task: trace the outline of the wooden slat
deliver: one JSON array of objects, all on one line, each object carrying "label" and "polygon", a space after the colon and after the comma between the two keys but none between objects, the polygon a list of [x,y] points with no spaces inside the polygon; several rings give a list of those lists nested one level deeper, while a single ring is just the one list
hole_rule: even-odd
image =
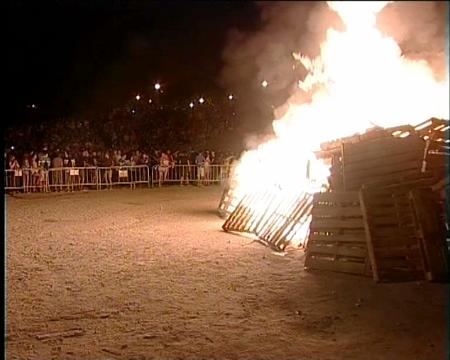
[{"label": "wooden slat", "polygon": [[311,230],[322,229],[324,230],[329,229],[348,229],[363,228],[364,226],[362,218],[337,219],[333,219],[313,218],[310,227]]},{"label": "wooden slat", "polygon": [[361,207],[363,214],[363,221],[366,235],[368,255],[369,255],[370,263],[374,280],[377,282],[380,280],[380,273],[378,269],[378,265],[377,260],[374,249],[373,235],[372,230],[370,224],[370,215],[369,215],[365,197],[365,192],[361,190],[359,193],[359,198]]},{"label": "wooden slat", "polygon": [[308,238],[310,242],[328,242],[351,243],[356,243],[365,244],[366,242],[365,237],[365,233],[364,232],[360,232],[357,234],[348,234],[348,233],[333,235],[324,235],[312,233],[309,234],[309,238]]},{"label": "wooden slat", "polygon": [[330,192],[318,193],[314,194],[313,201],[314,205],[318,202],[324,202],[347,203],[359,203],[358,192],[354,192],[350,191],[348,192]]},{"label": "wooden slat", "polygon": [[413,135],[403,138],[392,137],[376,139],[369,141],[365,141],[357,143],[345,144],[344,150],[349,153],[370,153],[374,152],[374,148],[378,148],[382,150],[382,154],[385,154],[390,151],[396,151],[396,149],[400,149],[409,147],[410,149],[416,146],[421,146],[424,142],[418,135]]},{"label": "wooden slat", "polygon": [[372,167],[381,167],[386,165],[386,161],[390,164],[401,164],[413,160],[418,160],[423,158],[423,147],[419,148],[415,148],[411,149],[407,148],[399,149],[394,152],[382,152],[382,149],[378,149],[378,151],[373,153],[368,156],[363,153],[350,154],[346,152],[343,156],[345,164],[344,169],[346,171],[352,171],[355,169],[369,169]]},{"label": "wooden slat", "polygon": [[330,207],[331,206],[325,207],[315,206],[312,210],[312,215],[318,218],[321,217],[362,217],[362,213],[359,206],[352,206],[344,207],[340,206]]},{"label": "wooden slat", "polygon": [[310,269],[327,270],[341,272],[357,274],[364,274],[366,265],[363,263],[338,261],[328,260],[321,258],[308,257],[305,261],[305,268]]},{"label": "wooden slat", "polygon": [[407,161],[400,163],[390,163],[389,160],[385,160],[385,164],[378,166],[374,166],[370,168],[365,169],[361,169],[357,167],[353,167],[353,169],[349,170],[346,168],[344,168],[345,174],[347,181],[350,181],[349,178],[353,179],[368,178],[376,176],[377,177],[403,172],[411,170],[419,170],[421,166],[421,159],[412,159],[414,160]]},{"label": "wooden slat", "polygon": [[388,185],[396,186],[400,185],[405,182],[418,180],[423,177],[422,173],[421,173],[419,168],[401,172],[379,176],[366,177],[362,178],[354,179],[346,179],[345,186],[346,191],[353,191],[358,190],[364,185],[368,188],[377,186],[380,187],[390,186]]},{"label": "wooden slat", "polygon": [[365,258],[367,253],[367,249],[364,243],[362,247],[357,247],[350,245],[341,245],[343,244],[333,246],[329,246],[319,245],[316,243],[312,243],[314,244],[308,245],[307,253],[311,254],[315,253],[324,254],[329,254],[339,256],[354,257]]},{"label": "wooden slat", "polygon": [[425,265],[427,276],[429,280],[447,280],[448,276],[447,250],[445,240],[445,230],[440,220],[437,208],[437,200],[433,198],[433,194],[429,192],[425,193],[426,190],[413,189],[408,195],[412,203],[417,223],[417,231],[420,241],[425,261]]}]

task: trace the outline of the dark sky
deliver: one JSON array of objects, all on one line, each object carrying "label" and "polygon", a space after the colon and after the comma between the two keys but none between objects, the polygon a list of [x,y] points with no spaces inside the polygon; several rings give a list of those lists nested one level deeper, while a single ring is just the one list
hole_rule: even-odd
[{"label": "dark sky", "polygon": [[150,92],[154,81],[160,81],[166,90],[165,97],[182,98],[197,93],[221,91],[217,81],[222,67],[221,55],[228,31],[234,27],[248,31],[258,26],[258,10],[253,2],[219,2],[163,1],[75,0],[18,1],[8,2],[7,21],[7,67],[9,103],[9,122],[17,122],[25,118],[26,104],[36,103],[41,117],[65,116],[99,110],[122,103],[139,92]]}]

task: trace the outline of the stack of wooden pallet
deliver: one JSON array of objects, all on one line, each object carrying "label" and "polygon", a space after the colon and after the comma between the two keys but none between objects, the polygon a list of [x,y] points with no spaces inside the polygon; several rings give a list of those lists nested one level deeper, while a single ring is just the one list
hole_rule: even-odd
[{"label": "stack of wooden pallet", "polygon": [[[314,199],[327,199],[328,209],[319,201],[314,200],[305,267],[312,269],[322,269],[366,274],[371,273],[376,281],[392,281],[417,279],[442,280],[448,275],[448,262],[443,207],[432,187],[446,181],[445,161],[448,157],[448,141],[444,138],[448,131],[448,122],[431,119],[415,128],[409,126],[387,129],[380,129],[360,135],[323,144],[319,157],[331,159],[333,165],[330,180],[330,192],[318,195]],[[349,233],[351,224],[353,232],[359,231],[359,260],[352,259],[360,266],[348,266],[351,251],[332,237]],[[333,199],[348,199],[346,208]],[[353,197],[353,208],[347,206]]]}]

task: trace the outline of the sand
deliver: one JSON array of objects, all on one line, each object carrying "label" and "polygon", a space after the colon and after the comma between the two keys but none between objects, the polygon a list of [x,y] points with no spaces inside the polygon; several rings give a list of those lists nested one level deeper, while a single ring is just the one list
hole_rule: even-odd
[{"label": "sand", "polygon": [[159,189],[124,189],[62,194],[34,194],[6,197],[6,272],[7,332],[5,340],[7,359],[286,359],[442,359],[446,357],[448,285],[415,282],[396,284],[376,284],[369,278],[326,272],[308,272],[303,269],[304,252],[296,250],[281,256],[250,239],[221,231],[222,220],[215,214],[222,189],[218,186],[202,188],[172,186]]}]

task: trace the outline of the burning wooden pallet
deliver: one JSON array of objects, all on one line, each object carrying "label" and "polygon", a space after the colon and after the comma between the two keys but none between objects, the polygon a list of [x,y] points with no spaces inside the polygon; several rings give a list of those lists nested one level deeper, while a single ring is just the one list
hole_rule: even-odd
[{"label": "burning wooden pallet", "polygon": [[307,233],[310,217],[312,195],[307,193],[302,192],[296,196],[287,196],[279,190],[272,190],[263,192],[255,192],[248,194],[242,198],[238,205],[228,217],[222,227],[226,231],[234,231],[250,233],[256,235],[260,241],[277,250],[284,250],[290,243],[298,243],[305,238]]},{"label": "burning wooden pallet", "polygon": [[447,175],[446,162],[450,154],[449,124],[446,120],[431,119],[414,127],[409,125],[390,128],[386,129],[376,128],[362,134],[331,141],[321,145],[321,151],[316,153],[317,157],[325,159],[331,164],[330,189],[339,191],[344,190],[357,190],[364,184],[376,183],[380,186],[400,183],[414,179],[429,178],[431,183],[436,182]]},{"label": "burning wooden pallet", "polygon": [[360,205],[358,192],[354,191],[352,192],[331,192],[315,194],[313,199],[312,218],[306,251],[305,268],[309,269],[328,270],[364,275],[370,275],[370,271],[362,212]]},{"label": "burning wooden pallet", "polygon": [[447,176],[446,165],[449,155],[449,141],[444,138],[449,129],[448,121],[432,119],[416,127],[404,126],[387,129],[376,129],[363,134],[323,144],[322,151],[316,155],[331,164],[330,191],[313,195],[301,192],[297,194],[283,194],[278,188],[246,194],[241,200],[237,198],[231,186],[225,190],[219,208],[228,216],[223,226],[224,231],[246,232],[256,235],[260,241],[278,250],[284,250],[288,244],[302,244],[307,237],[305,268],[328,270],[364,275],[372,275],[376,281],[415,280],[419,279],[440,280],[448,276],[448,264],[443,234],[443,208],[431,194],[430,187],[442,182]]},{"label": "burning wooden pallet", "polygon": [[344,144],[342,148],[342,157],[343,155],[342,169],[344,189],[348,191],[353,190],[359,190],[362,185],[378,184],[379,186],[405,182],[406,181],[415,180],[424,177],[421,172],[422,160],[425,144],[423,140],[417,136],[409,136],[404,138],[397,138],[391,137],[378,139],[370,141],[352,144]]}]

